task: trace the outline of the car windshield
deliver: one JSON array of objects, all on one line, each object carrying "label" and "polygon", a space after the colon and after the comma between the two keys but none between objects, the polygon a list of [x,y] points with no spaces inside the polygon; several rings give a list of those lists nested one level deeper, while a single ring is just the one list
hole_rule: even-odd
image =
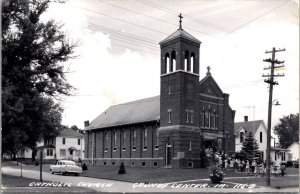
[{"label": "car windshield", "polygon": [[71,161],[65,161],[63,162],[67,165],[76,165],[75,162]]}]

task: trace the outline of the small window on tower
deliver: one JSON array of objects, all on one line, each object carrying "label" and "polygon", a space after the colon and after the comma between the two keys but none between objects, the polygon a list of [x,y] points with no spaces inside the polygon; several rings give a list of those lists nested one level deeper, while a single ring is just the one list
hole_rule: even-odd
[{"label": "small window on tower", "polygon": [[191,72],[194,73],[195,73],[195,68],[194,70],[195,66],[195,55],[193,52],[191,55],[191,63],[190,61],[191,65]]},{"label": "small window on tower", "polygon": [[187,111],[186,109],[186,123],[189,123],[189,114],[190,114],[188,109]]},{"label": "small window on tower", "polygon": [[171,84],[169,84],[168,87],[168,93],[169,95],[172,94],[171,91]]},{"label": "small window on tower", "polygon": [[194,117],[194,111],[192,110],[190,110],[190,122],[193,123]]},{"label": "small window on tower", "polygon": [[168,111],[168,123],[172,123],[171,122],[172,113],[171,115],[172,111],[170,108]]},{"label": "small window on tower", "polygon": [[166,53],[165,58],[165,63],[163,75],[165,73],[169,73],[170,69],[170,60],[169,53]]}]

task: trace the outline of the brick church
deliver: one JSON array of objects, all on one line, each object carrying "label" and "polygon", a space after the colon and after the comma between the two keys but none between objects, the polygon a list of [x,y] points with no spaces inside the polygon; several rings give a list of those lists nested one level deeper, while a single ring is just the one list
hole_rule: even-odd
[{"label": "brick church", "polygon": [[235,150],[234,123],[235,112],[229,105],[229,94],[223,93],[211,74],[209,66],[205,77],[199,81],[199,51],[201,42],[181,28],[181,19],[180,25],[178,30],[160,42],[161,54],[160,96],[157,96],[112,106],[107,109],[90,123],[86,120],[85,125],[86,136],[85,153],[86,161],[98,165],[118,165],[122,162],[127,166],[150,167],[195,168],[199,168],[201,164],[200,152],[207,148],[211,148],[217,151],[223,151],[227,153]]}]

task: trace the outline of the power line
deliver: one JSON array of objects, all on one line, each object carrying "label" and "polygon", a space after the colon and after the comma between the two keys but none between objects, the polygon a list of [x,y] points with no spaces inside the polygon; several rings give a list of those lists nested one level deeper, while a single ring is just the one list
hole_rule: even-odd
[{"label": "power line", "polygon": [[[141,13],[125,8],[111,3],[103,1],[104,0],[99,0],[100,2],[110,5],[114,7],[118,7],[117,8],[125,10],[136,14],[141,15],[145,17],[146,17],[162,22],[175,26],[177,26],[179,25],[171,22],[169,22],[165,20],[163,20],[158,18],[143,14],[144,13]],[[185,28],[190,30],[196,32],[208,35],[210,35],[206,33],[201,31],[197,30],[187,27],[185,27]]]},{"label": "power line", "polygon": [[91,12],[107,17],[111,18],[112,19],[120,21],[126,23],[142,28],[158,33],[164,34],[166,35],[170,35],[166,33],[161,31],[150,28],[134,23],[124,20],[111,16],[105,14],[98,11],[91,10],[86,8],[84,8],[77,6],[78,7],[81,9]]},{"label": "power line", "polygon": [[89,23],[88,26],[97,28],[98,29],[102,31],[107,32],[113,34],[119,35],[125,37],[137,40],[138,41],[144,42],[150,45],[150,44],[153,45],[157,45],[159,41],[153,40],[154,39],[149,39],[144,37],[132,34],[123,32],[119,30],[117,30],[110,28],[95,24],[91,23]]},{"label": "power line", "polygon": [[[158,53],[151,52],[143,50],[136,48],[123,45],[117,44],[112,42],[111,44],[116,46],[130,49],[146,53],[154,55],[156,55],[157,57]],[[119,41],[127,43],[131,43],[132,44],[131,42],[125,41],[118,39],[110,37],[111,39],[115,39]],[[84,28],[86,28],[85,26]],[[138,46],[140,46],[139,44]]]},{"label": "power line", "polygon": [[[230,29],[227,29],[205,21],[192,17],[183,13],[184,17],[193,21],[201,24],[218,30],[227,32]],[[153,3],[154,2],[150,2],[143,0],[135,0],[137,1],[144,4],[161,10],[170,14],[177,15],[178,13],[178,12],[169,8]]]},{"label": "power line", "polygon": [[[137,45],[146,47],[150,49],[158,50],[158,47],[155,47],[151,45],[136,41],[132,39],[118,35],[112,34],[108,34],[112,37],[109,38],[123,42],[126,42],[131,44],[135,44]],[[97,30],[99,30],[94,27],[83,27],[89,29],[93,31]],[[129,41],[131,42],[128,42]]]},{"label": "power line", "polygon": [[279,5],[278,5],[272,9],[267,11],[267,12],[264,13],[256,17],[245,23],[241,25],[235,29],[227,33],[226,35],[230,34],[242,28],[256,20],[270,13],[271,12],[272,12],[277,9],[281,7],[290,1],[286,1],[284,2]]}]

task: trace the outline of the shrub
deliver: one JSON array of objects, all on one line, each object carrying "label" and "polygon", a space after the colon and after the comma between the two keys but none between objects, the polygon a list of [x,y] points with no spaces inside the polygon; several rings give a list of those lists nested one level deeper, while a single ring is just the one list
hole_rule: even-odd
[{"label": "shrub", "polygon": [[82,169],[83,171],[88,170],[88,168],[86,164],[84,163],[83,162]]},{"label": "shrub", "polygon": [[212,183],[220,183],[223,179],[225,175],[225,174],[220,168],[216,167],[212,167],[209,172],[209,175]]},{"label": "shrub", "polygon": [[126,173],[124,163],[122,162],[119,169],[118,173],[121,174],[125,174]]},{"label": "shrub", "polygon": [[35,161],[34,164],[35,166],[39,166],[39,162],[37,161]]}]

